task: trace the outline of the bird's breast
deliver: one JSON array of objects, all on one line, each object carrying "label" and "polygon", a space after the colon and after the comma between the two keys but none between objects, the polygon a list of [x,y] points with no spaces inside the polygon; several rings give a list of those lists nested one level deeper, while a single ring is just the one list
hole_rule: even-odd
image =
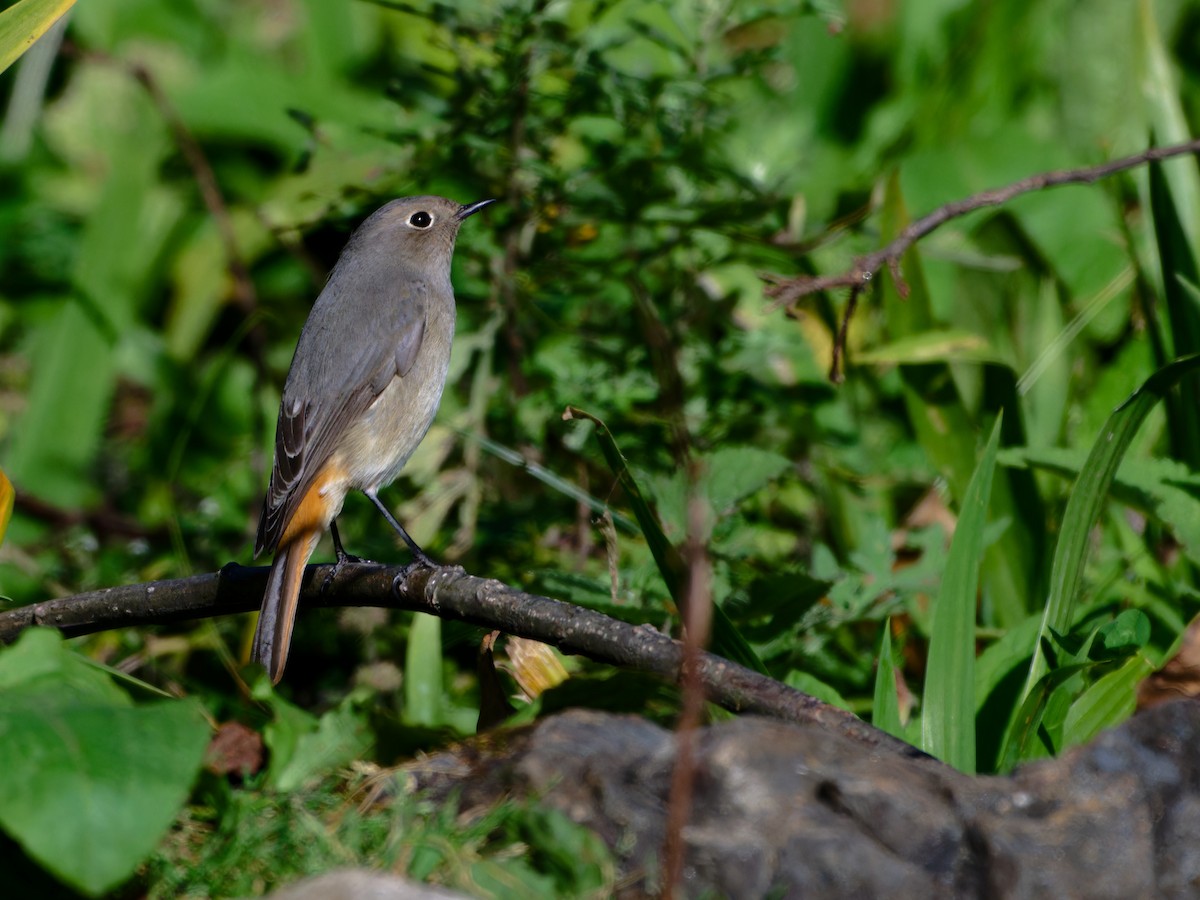
[{"label": "bird's breast", "polygon": [[453,323],[452,318],[447,327],[446,322],[430,322],[413,366],[406,375],[394,377],[356,424],[349,428],[339,449],[349,476],[349,487],[361,489],[378,488],[393,481],[429,430],[439,406],[449,368]]}]

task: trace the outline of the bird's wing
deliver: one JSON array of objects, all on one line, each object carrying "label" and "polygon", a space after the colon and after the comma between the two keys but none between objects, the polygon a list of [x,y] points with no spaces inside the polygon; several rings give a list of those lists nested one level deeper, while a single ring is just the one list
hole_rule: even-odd
[{"label": "bird's wing", "polygon": [[[337,272],[318,299],[302,333],[282,397],[277,424],[274,463],[260,519],[254,556],[274,550],[295,510],[335,450],[340,436],[365,412],[397,374],[404,377],[411,370],[424,339],[429,292],[428,284],[421,280],[395,277],[390,284],[373,284],[353,277],[337,279]],[[363,290],[375,292],[375,301],[362,304]]]}]

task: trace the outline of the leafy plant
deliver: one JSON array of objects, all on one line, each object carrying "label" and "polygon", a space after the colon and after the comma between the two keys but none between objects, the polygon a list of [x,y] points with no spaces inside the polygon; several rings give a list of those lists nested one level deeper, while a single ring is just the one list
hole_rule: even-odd
[{"label": "leafy plant", "polygon": [[[0,139],[0,442],[16,499],[0,559],[0,588],[15,603],[248,562],[282,380],[306,311],[353,225],[388,198],[417,192],[502,201],[461,235],[453,276],[460,307],[455,353],[440,418],[386,500],[434,557],[655,627],[675,628],[690,499],[703,502],[718,651],[855,712],[968,770],[996,772],[1082,741],[1130,714],[1145,675],[1171,657],[1197,610],[1196,443],[1197,165],[1189,158],[1019,200],[947,223],[874,284],[849,327],[845,384],[825,378],[844,298],[822,294],[784,311],[763,295],[773,277],[838,272],[936,206],[1041,171],[1077,167],[1192,135],[1197,74],[1186,56],[1200,25],[1188,4],[847,4],[801,2],[323,2],[163,4],[154,0],[91,0],[72,9],[66,47],[43,86],[12,93]],[[470,735],[479,716],[476,628],[372,611],[303,611],[285,684],[275,694],[242,673],[249,619],[113,631],[65,648],[39,636],[6,652],[54,660],[68,698],[129,719],[109,737],[156,725],[202,733],[197,701],[215,721],[242,720],[265,735],[271,762],[239,781],[206,776],[143,876],[148,892],[250,893],[302,873],[287,852],[323,835],[313,868],[359,858],[338,844],[395,849],[396,869],[453,883],[458,864],[559,893],[612,884],[583,837],[528,810],[506,810],[477,829],[427,808],[404,822],[429,840],[400,852],[395,822],[347,810],[341,768],[384,763]],[[128,875],[185,801],[184,759],[119,859],[62,853],[20,804],[0,804],[0,825],[43,867],[80,889],[101,892]],[[672,719],[677,694],[573,660],[567,682],[531,701],[507,678],[500,641],[500,692],[522,721],[572,702]],[[366,502],[351,496],[339,522],[350,551],[381,560],[405,559]],[[512,875],[500,845],[536,840],[588,861],[562,875],[554,862]],[[85,657],[195,700],[137,704]],[[88,716],[12,698],[12,716],[85,725]]]}]

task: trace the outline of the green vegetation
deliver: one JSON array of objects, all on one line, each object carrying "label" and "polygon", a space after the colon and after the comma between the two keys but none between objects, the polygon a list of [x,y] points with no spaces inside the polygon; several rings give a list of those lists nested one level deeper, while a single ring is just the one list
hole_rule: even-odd
[{"label": "green vegetation", "polygon": [[[6,105],[0,136],[0,461],[17,494],[0,553],[0,587],[10,604],[249,563],[283,376],[307,309],[353,225],[392,196],[415,193],[502,200],[463,229],[455,262],[460,336],[439,421],[386,500],[434,558],[636,622],[670,622],[685,591],[685,539],[698,531],[713,562],[714,649],[874,721],[967,771],[996,772],[1084,741],[1133,712],[1139,683],[1174,654],[1199,606],[1200,169],[1190,156],[1088,185],[1045,191],[949,223],[904,256],[905,298],[884,273],[851,323],[845,384],[825,376],[844,296],[819,294],[786,311],[766,300],[764,276],[838,272],[937,205],[1041,171],[1089,165],[1193,134],[1200,10],[1194,3],[906,3],[474,0],[411,2],[81,0],[72,10],[66,52],[49,68],[39,45],[0,77]],[[492,896],[607,894],[614,873],[596,840],[541,810],[509,802],[469,814],[404,795],[379,807],[359,807],[362,772],[472,735],[479,712],[478,629],[422,617],[324,610],[303,612],[279,695],[242,668],[254,622],[246,616],[156,630],[122,629],[67,644],[35,634],[0,652],[0,858],[78,891],[224,896],[261,892],[304,872],[364,860]],[[567,703],[633,710],[670,724],[679,708],[673,690],[573,659],[568,681],[517,709],[523,721]],[[240,780],[198,770],[208,724],[239,721],[264,736],[270,763]],[[404,561],[391,532],[362,497],[350,497],[339,527],[350,551],[374,559]],[[61,727],[77,735],[78,753],[62,755]]]}]

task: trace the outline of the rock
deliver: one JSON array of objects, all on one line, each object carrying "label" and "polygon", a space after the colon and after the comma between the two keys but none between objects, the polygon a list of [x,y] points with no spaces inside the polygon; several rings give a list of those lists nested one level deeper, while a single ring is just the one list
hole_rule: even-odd
[{"label": "rock", "polygon": [[[969,777],[931,759],[881,753],[835,733],[749,716],[700,729],[693,747],[695,766],[690,817],[682,835],[686,850],[682,895],[752,898],[768,896],[930,898],[1099,898],[1194,897],[1200,890],[1200,704],[1177,702],[1154,708],[1060,758],[1031,764],[1009,777]],[[413,772],[417,785],[442,794],[457,787],[466,802],[486,803],[509,791],[535,797],[598,833],[617,857],[627,897],[659,891],[670,787],[677,750],[677,735],[636,717],[575,710],[539,722],[500,751],[451,764],[433,757]]]}]

